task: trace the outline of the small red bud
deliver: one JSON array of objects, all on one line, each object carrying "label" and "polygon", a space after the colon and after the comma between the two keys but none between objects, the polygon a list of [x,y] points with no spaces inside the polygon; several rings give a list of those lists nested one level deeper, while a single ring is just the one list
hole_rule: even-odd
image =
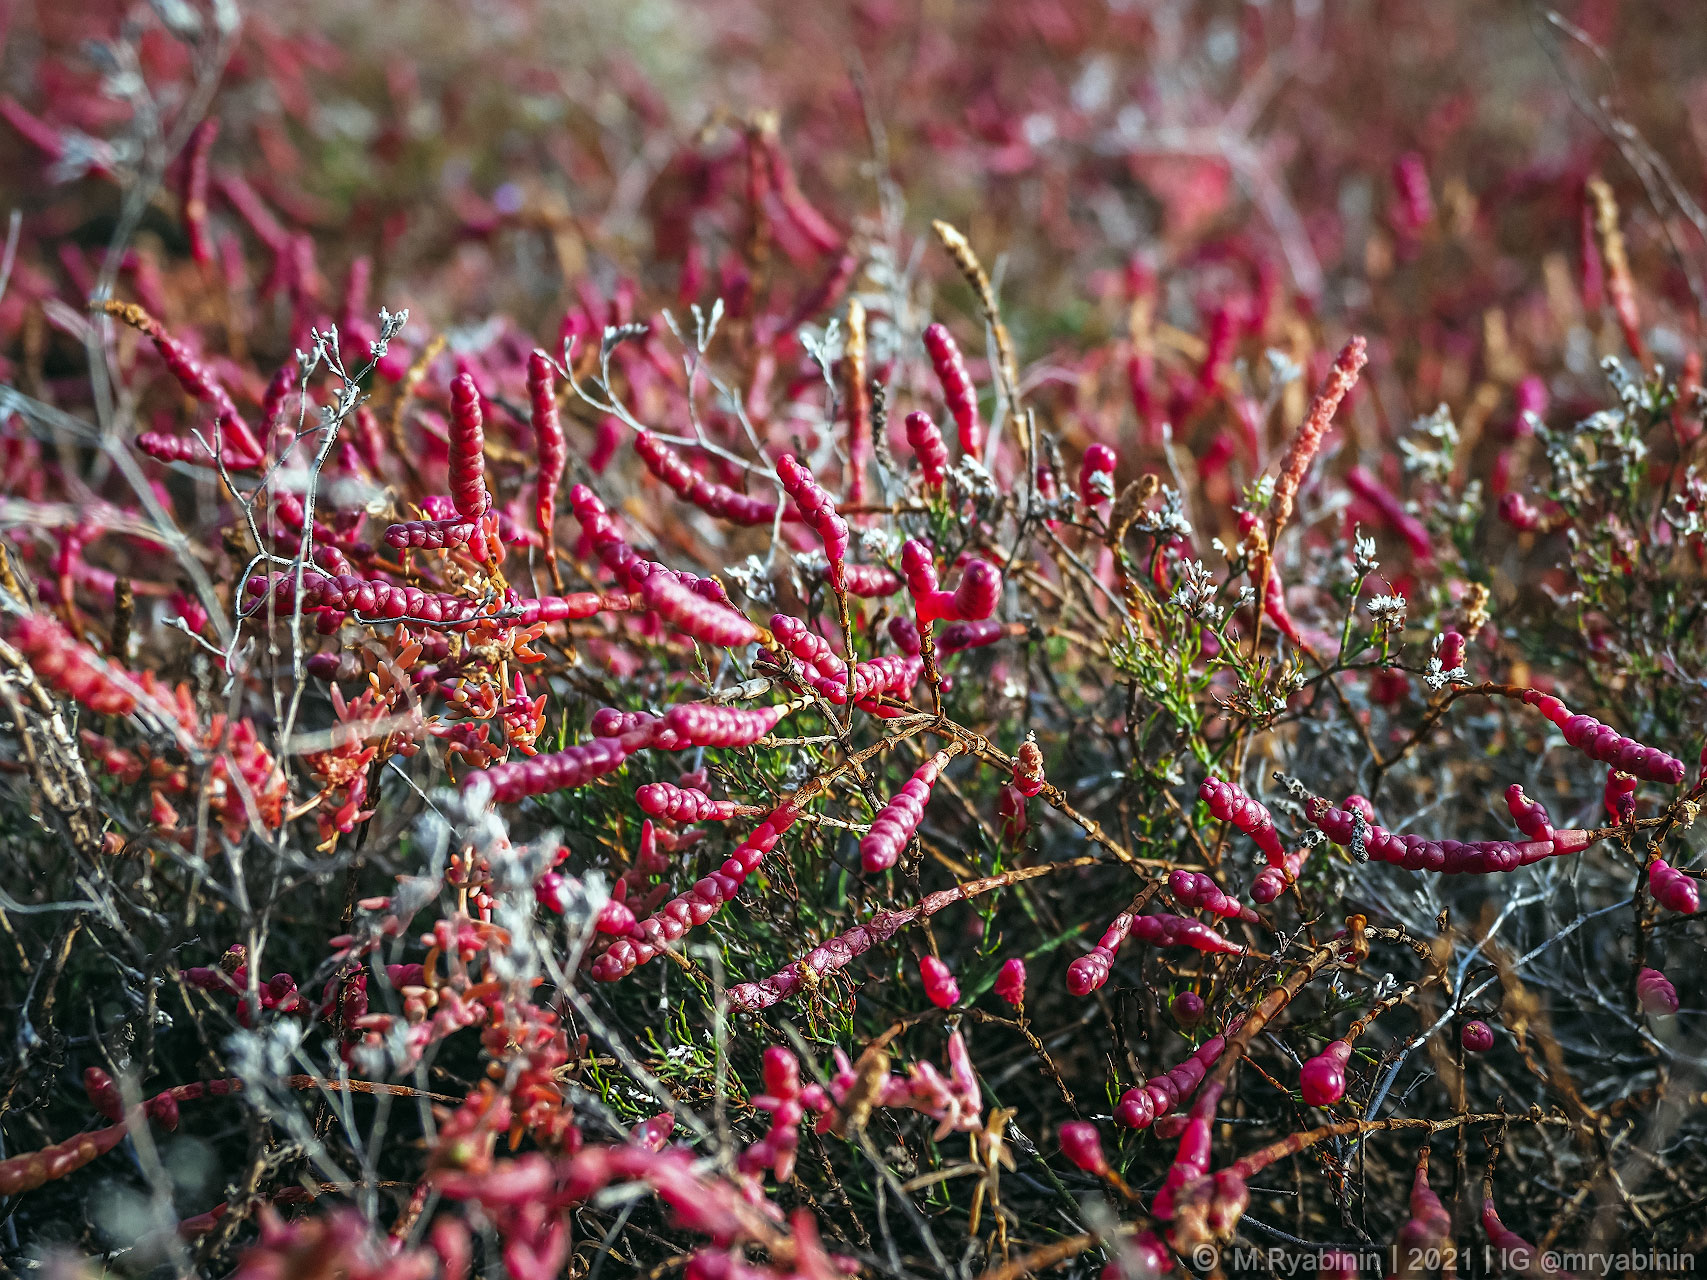
[{"label": "small red bud", "polygon": [[1312,1106],[1323,1107],[1332,1105],[1343,1098],[1346,1086],[1345,1067],[1353,1046],[1344,1041],[1335,1041],[1321,1053],[1304,1064],[1300,1074],[1300,1085],[1305,1102]]},{"label": "small red bud", "polygon": [[1676,1014],[1680,1005],[1674,985],[1660,972],[1651,968],[1643,968],[1638,975],[1635,986],[1639,1004],[1643,1011],[1651,1015]]},{"label": "small red bud", "polygon": [[916,410],[906,416],[905,423],[907,440],[920,462],[926,487],[940,488],[944,480],[947,461],[947,451],[940,432],[928,414]]},{"label": "small red bud", "polygon": [[1026,968],[1022,958],[1012,957],[1005,962],[998,974],[994,988],[997,995],[1008,1004],[1017,1008],[1023,1005],[1025,993]]},{"label": "small red bud", "polygon": [[1109,1171],[1109,1165],[1103,1151],[1099,1135],[1094,1125],[1087,1122],[1070,1122],[1061,1126],[1059,1136],[1062,1152],[1075,1166],[1086,1172],[1101,1176]]},{"label": "small red bud", "polygon": [[954,1005],[959,999],[959,991],[957,982],[946,964],[934,956],[925,956],[919,964],[926,996],[937,1007],[946,1009]]},{"label": "small red bud", "polygon": [[1093,506],[1112,497],[1113,479],[1117,458],[1114,450],[1103,444],[1092,444],[1086,451],[1082,460],[1078,483],[1081,498],[1087,506]]},{"label": "small red bud", "polygon": [[1034,741],[1028,739],[1019,748],[1015,755],[1012,786],[1025,798],[1034,797],[1040,793],[1045,783],[1044,763],[1041,750]]},{"label": "small red bud", "polygon": [[998,795],[998,815],[1003,819],[1003,838],[1009,844],[1017,843],[1027,829],[1026,797],[1019,788],[1010,783],[1000,788]]},{"label": "small red bud", "polygon": [[976,393],[956,342],[944,325],[935,322],[924,331],[923,340],[944,395],[945,402],[956,424],[961,454],[978,459],[984,448],[984,432],[979,416]]},{"label": "small red bud", "polygon": [[1672,867],[1663,859],[1656,858],[1649,865],[1649,888],[1655,900],[1661,907],[1680,914],[1693,915],[1699,910],[1699,891],[1693,879]]},{"label": "small red bud", "polygon": [[1463,665],[1465,657],[1465,637],[1454,629],[1442,633],[1435,655],[1439,662],[1442,670],[1449,672]]},{"label": "small red bud", "polygon": [[1188,1029],[1197,1025],[1202,1021],[1205,1013],[1205,1005],[1203,999],[1195,993],[1187,991],[1176,996],[1171,1003],[1170,1010],[1175,1020],[1180,1026]]}]

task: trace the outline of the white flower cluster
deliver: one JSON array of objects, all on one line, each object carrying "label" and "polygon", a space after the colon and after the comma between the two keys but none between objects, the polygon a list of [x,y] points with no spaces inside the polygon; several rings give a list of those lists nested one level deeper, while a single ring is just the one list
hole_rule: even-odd
[{"label": "white flower cluster", "polygon": [[1402,595],[1391,594],[1372,597],[1365,606],[1370,616],[1381,629],[1397,629],[1402,626],[1405,619],[1407,601]]},{"label": "white flower cluster", "polygon": [[861,548],[867,559],[884,560],[893,559],[899,555],[902,539],[898,532],[874,526],[860,528],[859,535]]},{"label": "white flower cluster", "polygon": [[998,490],[994,479],[978,460],[969,456],[963,456],[956,461],[948,472],[949,481],[961,491],[969,493],[977,500],[991,500],[997,496]]},{"label": "white flower cluster", "polygon": [[727,578],[736,583],[749,599],[768,602],[774,600],[774,588],[764,562],[756,555],[749,555],[741,564],[725,567],[724,573]]},{"label": "white flower cluster", "polygon": [[1214,603],[1217,587],[1210,573],[1201,560],[1187,561],[1182,566],[1182,576],[1169,602],[1199,621],[1216,626],[1221,620],[1224,610]]},{"label": "white flower cluster", "polygon": [[1274,348],[1268,348],[1265,353],[1272,388],[1278,390],[1303,376],[1304,369],[1286,353]]},{"label": "white flower cluster", "polygon": [[1447,406],[1443,403],[1430,414],[1416,420],[1412,429],[1425,439],[1402,438],[1399,442],[1406,472],[1419,473],[1426,479],[1435,483],[1445,483],[1452,471],[1460,436]]},{"label": "white flower cluster", "polygon": [[1260,512],[1267,509],[1273,499],[1276,482],[1275,475],[1265,473],[1246,487],[1241,505],[1246,510],[1252,512]]},{"label": "white flower cluster", "polygon": [[1368,577],[1378,570],[1379,564],[1375,539],[1359,530],[1354,533],[1352,563],[1354,572],[1358,578]]},{"label": "white flower cluster", "polygon": [[1662,517],[1681,538],[1698,538],[1707,532],[1707,480],[1692,466],[1687,470],[1681,492],[1674,495],[1670,505],[1662,512]]},{"label": "white flower cluster", "polygon": [[1444,669],[1438,654],[1444,637],[1438,634],[1434,639],[1433,645],[1435,656],[1431,657],[1423,677],[1425,685],[1433,692],[1439,692],[1451,684],[1471,684],[1471,679],[1466,668],[1462,663],[1449,670]]},{"label": "white flower cluster", "polygon": [[1161,488],[1161,507],[1155,511],[1142,511],[1134,521],[1134,527],[1165,540],[1190,537],[1193,527],[1184,513],[1184,499],[1181,493],[1168,485]]}]

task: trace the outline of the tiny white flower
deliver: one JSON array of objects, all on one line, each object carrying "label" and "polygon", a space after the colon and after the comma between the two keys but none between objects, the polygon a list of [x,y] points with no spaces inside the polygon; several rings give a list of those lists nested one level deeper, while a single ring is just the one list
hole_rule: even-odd
[{"label": "tiny white flower", "polygon": [[1169,602],[1196,619],[1212,625],[1220,621],[1223,611],[1213,602],[1217,587],[1209,572],[1200,560],[1183,563],[1181,579]]},{"label": "tiny white flower", "polygon": [[1353,564],[1355,572],[1361,577],[1365,577],[1375,572],[1380,565],[1376,557],[1377,549],[1374,537],[1365,535],[1359,531],[1354,534],[1353,555]]},{"label": "tiny white flower", "polygon": [[1466,668],[1460,665],[1450,670],[1443,670],[1441,662],[1438,658],[1431,658],[1423,677],[1425,685],[1432,691],[1438,692],[1451,684],[1471,684],[1471,679]]},{"label": "tiny white flower", "polygon": [[1402,595],[1393,594],[1375,596],[1366,603],[1366,608],[1371,618],[1375,620],[1378,627],[1389,629],[1398,629],[1404,622],[1407,602]]},{"label": "tiny white flower", "polygon": [[860,530],[861,548],[869,558],[878,559],[892,558],[899,552],[900,538],[896,532],[874,526]]}]

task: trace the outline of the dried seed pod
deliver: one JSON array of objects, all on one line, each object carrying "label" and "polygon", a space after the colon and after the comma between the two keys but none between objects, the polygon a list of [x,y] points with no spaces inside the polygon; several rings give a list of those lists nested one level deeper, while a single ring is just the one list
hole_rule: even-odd
[{"label": "dried seed pod", "polygon": [[1585,183],[1585,195],[1599,240],[1600,254],[1605,266],[1606,291],[1629,349],[1639,366],[1649,365],[1647,349],[1643,340],[1633,278],[1620,225],[1618,204],[1610,186],[1597,174]]},{"label": "dried seed pod", "polygon": [[[109,298],[99,309],[151,338],[164,364],[186,393],[198,401],[211,405],[222,420],[242,422],[230,395],[211,370],[181,341],[165,330],[159,321],[138,305]],[[259,446],[255,444],[254,453],[260,454]]]},{"label": "dried seed pod", "polygon": [[1296,495],[1343,399],[1355,384],[1367,358],[1365,338],[1353,336],[1341,351],[1285,454],[1270,506],[1276,534],[1290,520]]},{"label": "dried seed pod", "polygon": [[845,388],[844,401],[848,420],[846,490],[849,504],[856,507],[865,504],[867,472],[872,452],[871,399],[866,370],[867,341],[865,308],[857,296],[849,300],[846,331],[841,367]]}]

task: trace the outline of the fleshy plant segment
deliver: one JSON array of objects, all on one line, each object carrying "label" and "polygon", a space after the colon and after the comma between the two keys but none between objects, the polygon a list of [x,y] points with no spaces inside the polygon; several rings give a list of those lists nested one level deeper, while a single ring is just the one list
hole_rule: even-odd
[{"label": "fleshy plant segment", "polygon": [[1707,57],[1681,0],[1639,17],[1593,2],[1536,23],[1485,6],[1111,5],[1074,0],[817,8],[740,0],[585,16],[523,5],[403,7],[376,26],[309,6],[91,1],[12,14],[0,122],[16,214],[0,240],[0,1002],[12,1015],[0,1077],[0,1241],[29,1266],[267,1280],[673,1277],[724,1280],[1234,1274],[1237,1246],[1286,1244],[1288,1269],[1350,1275],[1342,1242],[1391,1247],[1390,1274],[1432,1280],[1453,1255],[1533,1275],[1551,1250],[1646,1251],[1651,1274],[1701,1246],[1701,816],[1707,797],[1707,453],[1699,155]]}]

